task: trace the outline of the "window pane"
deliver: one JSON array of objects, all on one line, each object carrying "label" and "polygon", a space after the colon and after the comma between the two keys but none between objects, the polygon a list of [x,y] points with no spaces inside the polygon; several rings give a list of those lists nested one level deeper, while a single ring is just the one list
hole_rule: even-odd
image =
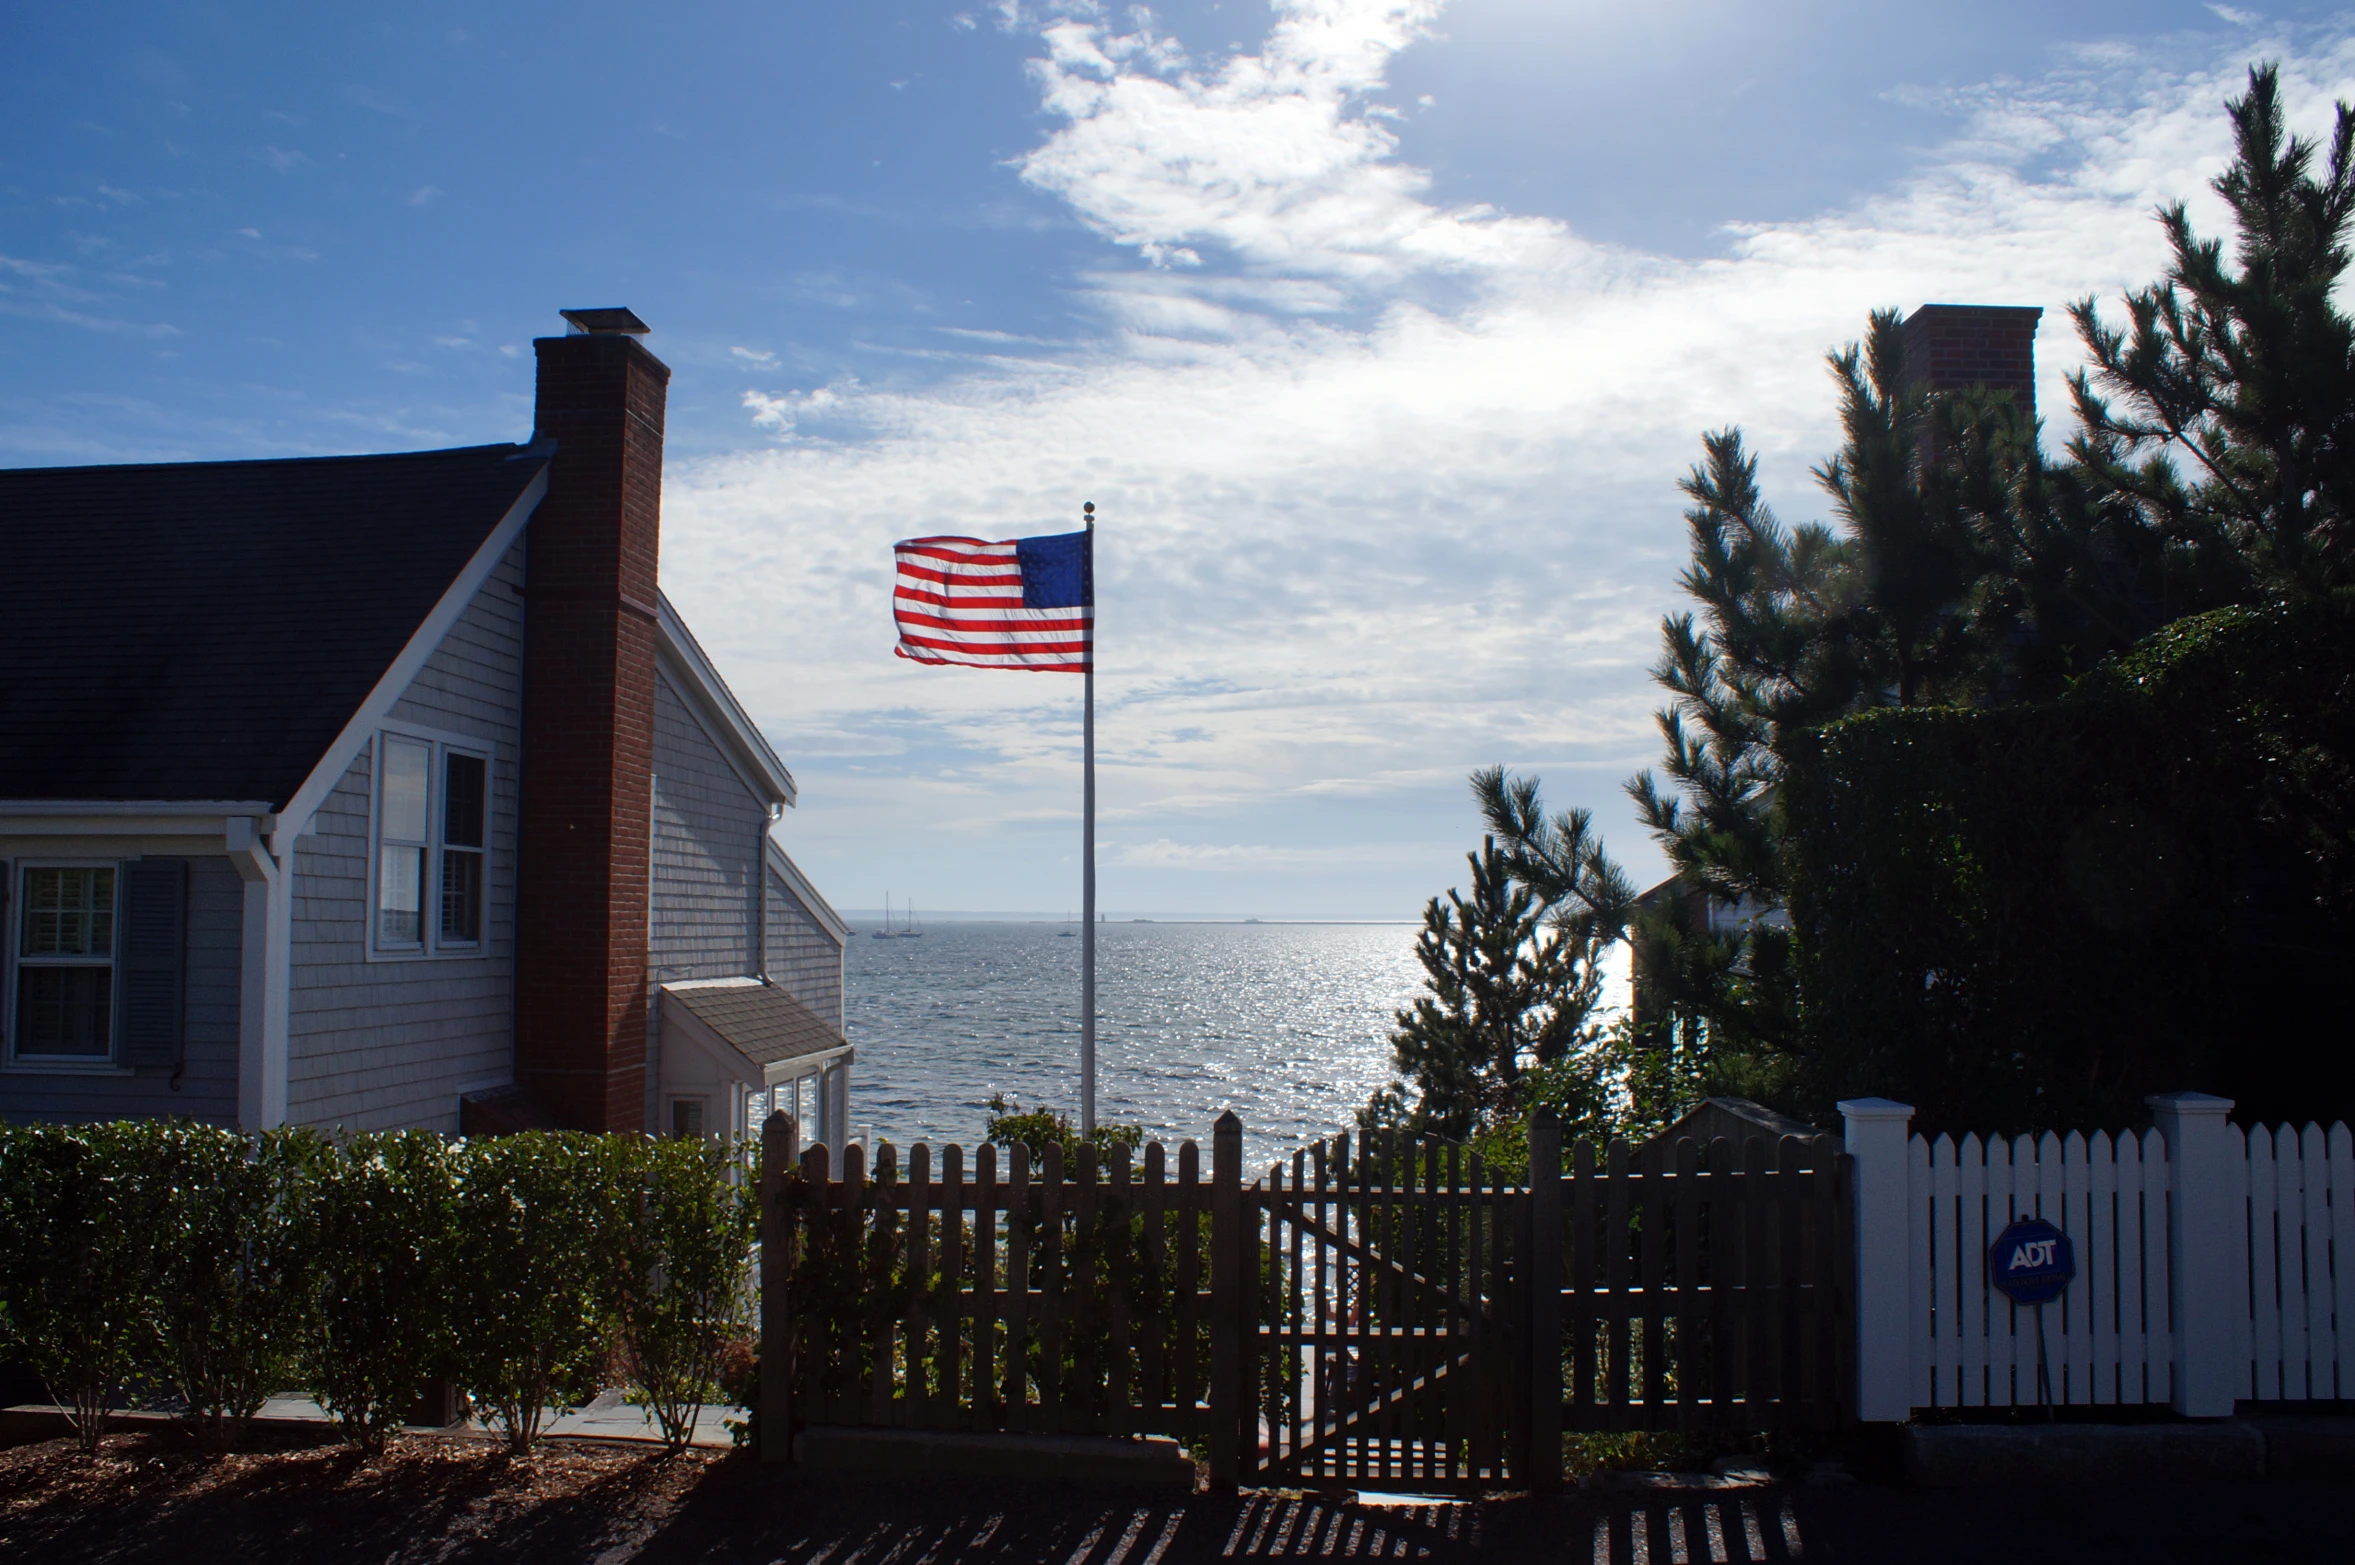
[{"label": "window pane", "polygon": [[380,805],[380,831],[382,838],[414,842],[426,841],[431,748],[423,743],[387,736],[383,773],[383,795]]},{"label": "window pane", "polygon": [[381,946],[418,945],[421,940],[422,885],[425,856],[422,848],[387,845],[381,851],[379,876],[377,945]]},{"label": "window pane", "polygon": [[112,954],[115,889],[115,871],[111,868],[29,868],[25,871],[21,955],[28,956],[106,957]]},{"label": "window pane", "polygon": [[673,1099],[672,1104],[672,1135],[685,1138],[699,1137],[702,1133],[702,1121],[703,1105],[699,1099]]},{"label": "window pane", "polygon": [[16,1050],[19,1055],[65,1055],[103,1058],[111,1053],[111,966],[92,965],[61,967],[26,966],[19,969],[19,1006]]},{"label": "window pane", "polygon": [[441,913],[440,934],[442,940],[450,942],[479,942],[481,935],[483,856],[479,853],[444,849],[442,860]]},{"label": "window pane", "polygon": [[482,758],[453,753],[446,756],[443,843],[453,847],[481,848],[484,844],[485,789],[486,765]]}]

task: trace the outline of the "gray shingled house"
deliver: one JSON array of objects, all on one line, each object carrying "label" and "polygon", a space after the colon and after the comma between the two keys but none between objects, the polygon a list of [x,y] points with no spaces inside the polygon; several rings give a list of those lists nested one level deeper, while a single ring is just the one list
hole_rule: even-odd
[{"label": "gray shingled house", "polygon": [[374,456],[0,471],[0,1115],[12,1121],[182,1115],[224,1124],[495,1131],[529,1124],[713,1134],[745,1129],[774,1104],[840,1147],[852,1054],[842,1032],[842,924],[775,835],[795,782],[657,585],[666,370],[636,339],[646,330],[628,310],[565,311],[571,334],[539,340],[535,434],[529,443]]}]

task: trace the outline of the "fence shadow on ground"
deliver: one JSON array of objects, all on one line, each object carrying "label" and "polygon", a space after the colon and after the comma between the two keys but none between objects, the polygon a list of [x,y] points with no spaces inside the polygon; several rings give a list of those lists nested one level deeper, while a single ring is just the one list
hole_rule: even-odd
[{"label": "fence shadow on ground", "polygon": [[1403,1560],[1629,1565],[1693,1561],[1904,1561],[1935,1565],[2133,1560],[2142,1565],[2225,1559],[2320,1560],[2342,1557],[2355,1499],[2339,1480],[1922,1491],[1873,1486],[1588,1488],[1551,1498],[1506,1497],[1409,1505],[1263,1492],[1181,1496],[1063,1485],[779,1472],[740,1458],[558,1450],[515,1463],[480,1447],[436,1446],[380,1462],[327,1445],[213,1465],[152,1437],[114,1442],[96,1472],[57,1441],[38,1463],[0,1453],[0,1557],[30,1561],[103,1560],[116,1565],[232,1565],[294,1557],[329,1565],[580,1565],[915,1565],[919,1561],[1164,1565],[1223,1560]]}]

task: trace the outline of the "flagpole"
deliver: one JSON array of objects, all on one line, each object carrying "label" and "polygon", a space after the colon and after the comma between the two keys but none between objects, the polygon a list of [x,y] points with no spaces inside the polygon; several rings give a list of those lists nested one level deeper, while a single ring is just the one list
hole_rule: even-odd
[{"label": "flagpole", "polygon": [[[1097,928],[1095,830],[1096,796],[1094,745],[1094,653],[1091,606],[1088,659],[1084,675],[1083,764],[1083,915],[1081,1069],[1081,1126],[1083,1134],[1092,1135],[1096,1123],[1095,966]],[[1092,604],[1092,550],[1095,506],[1090,501],[1085,504],[1088,539],[1087,572]]]}]

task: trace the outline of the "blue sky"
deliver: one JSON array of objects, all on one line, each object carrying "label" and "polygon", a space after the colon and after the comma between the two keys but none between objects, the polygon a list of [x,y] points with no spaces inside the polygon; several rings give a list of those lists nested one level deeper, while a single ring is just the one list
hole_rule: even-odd
[{"label": "blue sky", "polygon": [[2063,438],[2064,302],[2148,279],[2161,263],[2150,207],[2199,190],[2225,149],[2220,104],[2253,58],[2282,58],[2306,123],[2355,90],[2355,25],[2330,10],[2171,4],[1555,3],[1306,0],[1136,9],[1068,5],[498,6],[59,6],[19,14],[0,65],[0,462],[16,465],[422,448],[526,435],[532,338],[567,304],[630,304],[673,377],[664,579],[804,785],[785,839],[840,904],[1059,911],[1077,902],[1076,680],[914,668],[889,657],[888,542],[911,532],[1063,530],[1091,498],[1102,510],[1104,904],[1116,913],[1405,917],[1453,877],[1475,830],[1460,779],[1490,761],[1542,774],[1556,802],[1589,804],[1638,875],[1659,869],[1618,789],[1654,753],[1648,668],[1683,546],[1674,485],[1708,427],[1744,425],[1786,516],[1822,514],[1805,472],[1834,439],[1821,351],[1856,334],[1869,307],[1940,300],[2040,304],[2048,439]]}]

